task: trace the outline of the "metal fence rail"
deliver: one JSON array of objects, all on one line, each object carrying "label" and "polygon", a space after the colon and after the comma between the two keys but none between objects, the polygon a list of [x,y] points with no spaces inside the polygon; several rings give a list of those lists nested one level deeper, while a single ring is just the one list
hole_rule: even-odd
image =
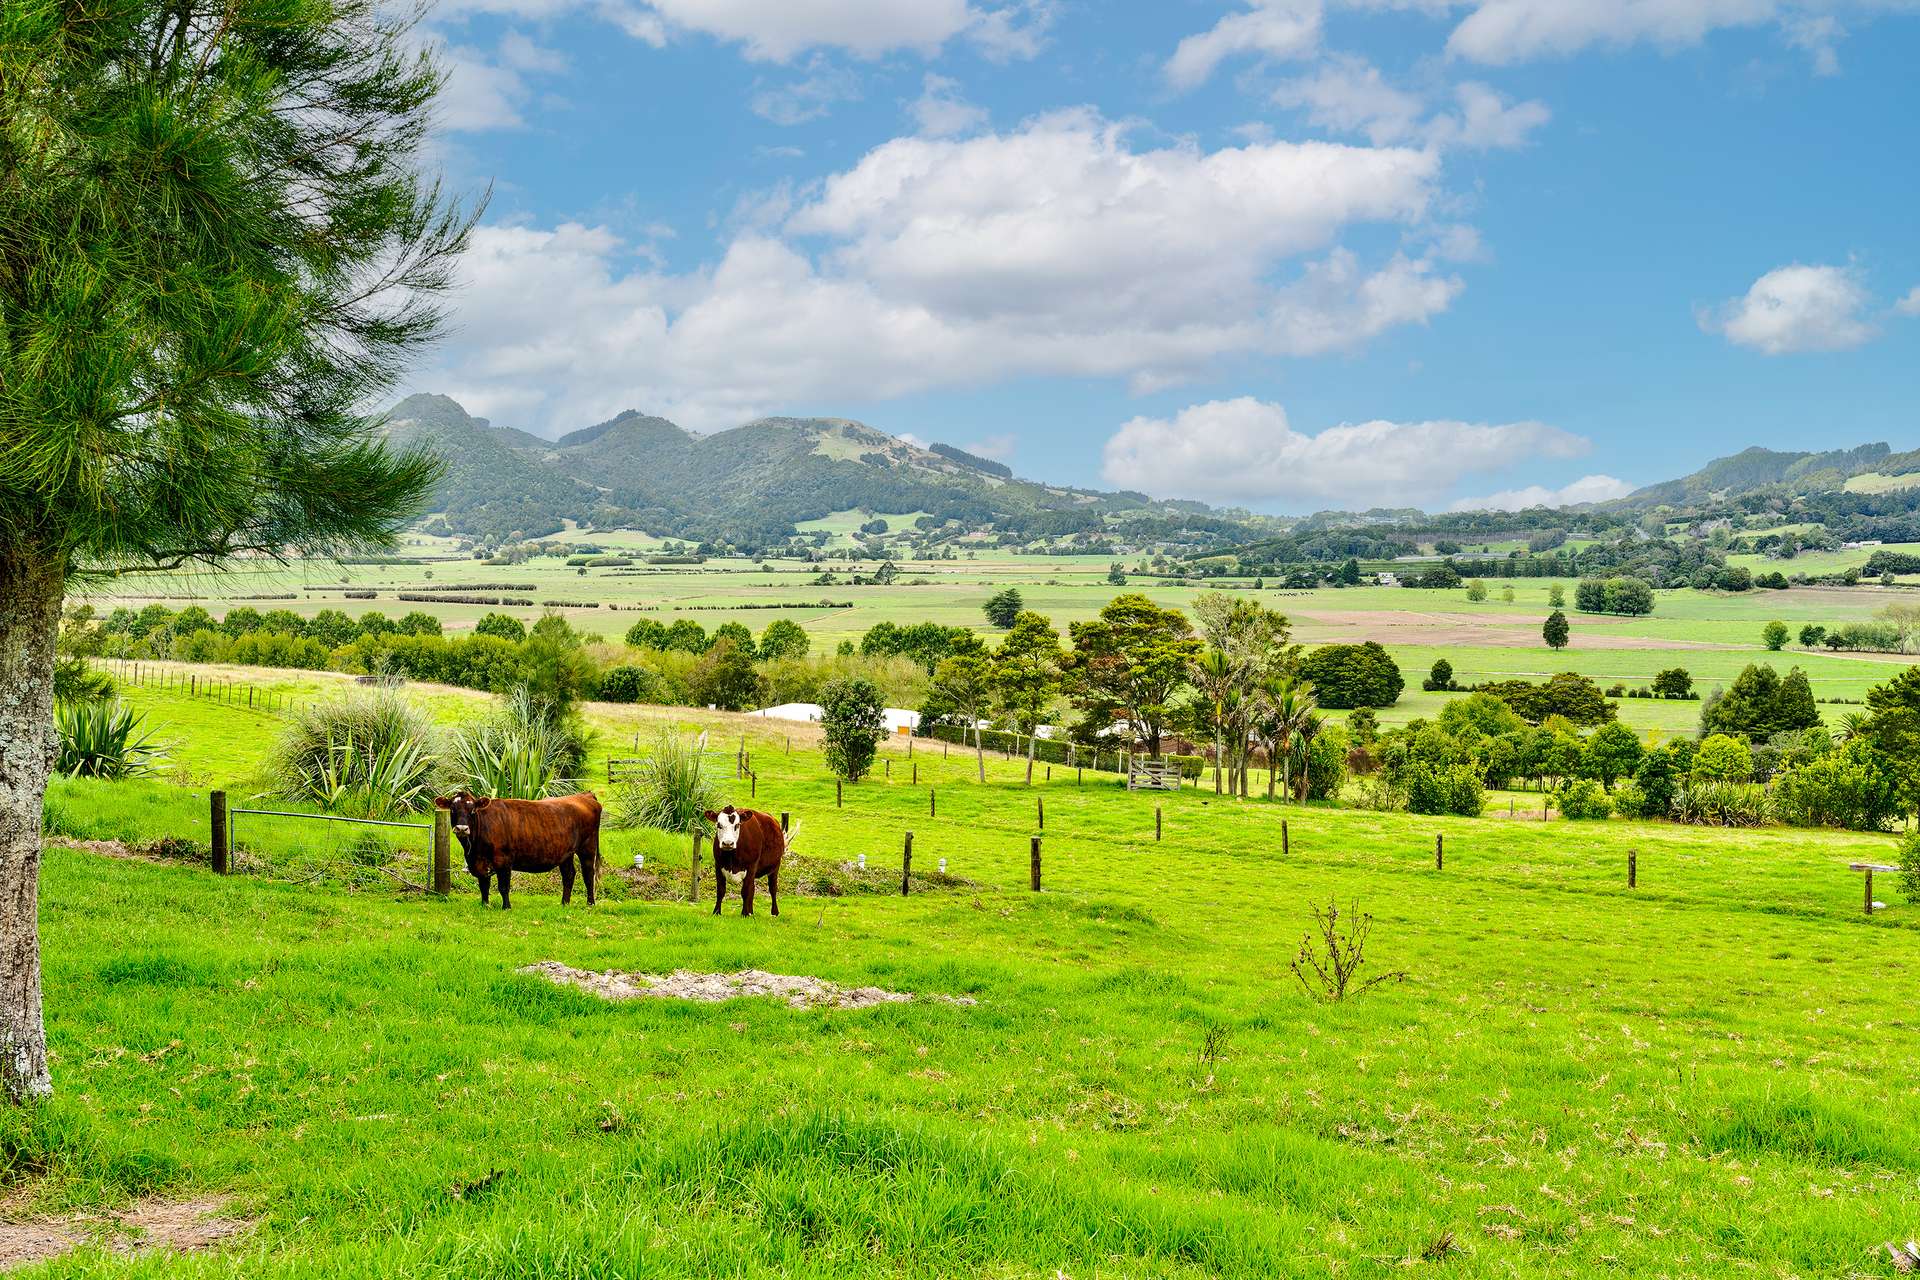
[{"label": "metal fence rail", "polygon": [[302,821],[313,821],[375,827],[430,831],[432,835],[431,872],[433,893],[444,897],[451,893],[451,821],[447,810],[435,809],[431,823],[411,823],[330,815],[246,808],[229,808],[226,791],[216,790],[209,793],[211,816],[211,861],[214,874],[229,874],[233,844],[232,819],[241,815],[263,816]]}]

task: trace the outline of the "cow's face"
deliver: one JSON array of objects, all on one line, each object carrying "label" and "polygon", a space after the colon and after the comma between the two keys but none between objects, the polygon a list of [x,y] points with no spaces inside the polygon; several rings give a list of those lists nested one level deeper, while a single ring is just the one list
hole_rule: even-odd
[{"label": "cow's face", "polygon": [[435,807],[449,811],[453,831],[461,841],[463,847],[470,850],[473,833],[477,825],[477,814],[491,803],[488,798],[477,798],[470,793],[463,791],[452,796],[436,798]]},{"label": "cow's face", "polygon": [[731,851],[738,847],[742,821],[741,816],[731,805],[718,813],[708,812],[705,816],[714,824],[715,832],[714,838],[717,849]]}]

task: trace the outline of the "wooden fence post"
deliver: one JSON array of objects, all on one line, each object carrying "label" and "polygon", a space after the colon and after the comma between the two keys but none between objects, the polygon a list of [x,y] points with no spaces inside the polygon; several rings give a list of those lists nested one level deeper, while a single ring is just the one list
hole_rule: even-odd
[{"label": "wooden fence post", "polygon": [[1041,797],[1036,797],[1036,807],[1037,829],[1044,830],[1045,821],[1044,814],[1044,799]]},{"label": "wooden fence post", "polygon": [[451,834],[450,813],[446,810],[436,808],[433,812],[432,877],[433,891],[443,897],[449,896],[451,889],[450,848]]},{"label": "wooden fence post", "polygon": [[1629,849],[1627,860],[1627,884],[1629,888],[1635,888],[1637,881],[1637,851]]},{"label": "wooden fence post", "polygon": [[1863,870],[1864,890],[1864,911],[1867,916],[1871,916],[1874,908],[1873,885],[1873,870],[1869,867]]},{"label": "wooden fence post", "polygon": [[700,862],[700,851],[703,838],[703,832],[695,831],[692,836],[692,852],[690,864],[690,902],[698,902],[698,877]]},{"label": "wooden fence post", "polygon": [[1155,838],[1156,842],[1160,841],[1162,837],[1162,809],[1160,805],[1156,803],[1155,814]]},{"label": "wooden fence post", "polygon": [[1042,873],[1041,852],[1041,837],[1036,835],[1031,838],[1030,851],[1030,874],[1032,891],[1037,892],[1041,890]]},{"label": "wooden fence post", "polygon": [[757,773],[749,773],[750,783],[750,798],[757,798]]},{"label": "wooden fence post", "polygon": [[907,830],[904,835],[901,892],[902,896],[908,896],[909,892],[913,838],[912,830]]},{"label": "wooden fence post", "polygon": [[1284,859],[1289,856],[1289,833],[1287,820],[1283,819],[1281,826],[1282,844],[1282,854]]},{"label": "wooden fence post", "polygon": [[843,807],[844,799],[844,784],[843,780],[836,779],[836,807]]},{"label": "wooden fence post", "polygon": [[891,773],[891,761],[890,758],[884,761],[884,776],[886,780],[890,781]]},{"label": "wooden fence post", "polygon": [[1435,845],[1435,858],[1436,870],[1442,870],[1444,866],[1444,847],[1442,834],[1436,834]]},{"label": "wooden fence post", "polygon": [[210,791],[211,823],[211,862],[213,874],[228,875],[230,859],[230,846],[227,795],[224,790]]},{"label": "wooden fence post", "polygon": [[912,763],[912,775],[911,780],[912,784],[917,786],[917,761]]},{"label": "wooden fence post", "polygon": [[934,789],[930,787],[929,792],[929,816],[932,818],[937,816],[936,793]]}]

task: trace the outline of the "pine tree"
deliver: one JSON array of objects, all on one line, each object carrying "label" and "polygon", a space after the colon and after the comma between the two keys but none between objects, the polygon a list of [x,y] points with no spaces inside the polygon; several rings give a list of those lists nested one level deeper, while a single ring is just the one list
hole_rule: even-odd
[{"label": "pine tree", "polygon": [[385,449],[358,407],[385,391],[443,325],[432,296],[445,289],[472,222],[417,171],[442,73],[382,0],[89,0],[10,0],[0,8],[0,762],[0,1082],[15,1101],[51,1092],[42,1019],[36,910],[42,800],[51,760],[53,650],[66,587],[102,570],[217,564],[238,554],[324,553],[383,545],[420,507],[439,470],[432,458]]}]

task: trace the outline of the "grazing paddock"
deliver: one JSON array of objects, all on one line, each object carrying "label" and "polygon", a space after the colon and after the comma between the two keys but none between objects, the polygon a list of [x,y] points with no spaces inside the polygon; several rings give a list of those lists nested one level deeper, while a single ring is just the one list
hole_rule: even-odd
[{"label": "grazing paddock", "polygon": [[[379,879],[324,874],[302,883],[271,860],[222,878],[190,859],[117,859],[59,846],[48,851],[42,911],[57,1102],[43,1116],[11,1119],[6,1149],[34,1153],[16,1195],[37,1211],[216,1196],[257,1226],[208,1255],[147,1260],[143,1274],[362,1275],[1385,1275],[1412,1264],[1475,1276],[1879,1274],[1874,1249],[1914,1234],[1920,1092],[1911,1069],[1919,910],[1900,900],[1867,918],[1849,863],[1889,861],[1892,839],[1839,833],[1445,819],[1225,800],[1204,789],[1131,794],[1111,775],[1020,785],[1024,762],[990,758],[988,785],[972,783],[972,754],[915,744],[918,785],[900,764],[836,795],[816,749],[768,728],[704,717],[717,734],[747,733],[761,809],[796,818],[795,855],[869,891],[796,894],[782,916],[710,916],[710,862],[697,900],[631,891],[561,910],[552,877],[527,877],[512,913],[484,912],[467,876],[443,900]],[[617,974],[768,975],[964,998],[801,1010],[779,998],[607,1000],[519,970],[534,966]],[[207,795],[189,784],[63,782],[53,792],[59,829],[73,839],[207,839]],[[1310,999],[1288,965],[1329,901],[1374,917],[1360,975],[1407,974],[1337,1005]],[[173,732],[175,766],[246,795],[262,727],[245,709],[193,707]],[[688,888],[690,841],[607,828],[610,868],[643,854],[659,889]],[[949,888],[897,893],[907,831],[917,876],[945,859]],[[1045,891],[1026,888],[1034,836],[1044,840]],[[97,1253],[54,1264],[83,1275],[112,1269]],[[624,745],[610,722],[593,766]]]}]

